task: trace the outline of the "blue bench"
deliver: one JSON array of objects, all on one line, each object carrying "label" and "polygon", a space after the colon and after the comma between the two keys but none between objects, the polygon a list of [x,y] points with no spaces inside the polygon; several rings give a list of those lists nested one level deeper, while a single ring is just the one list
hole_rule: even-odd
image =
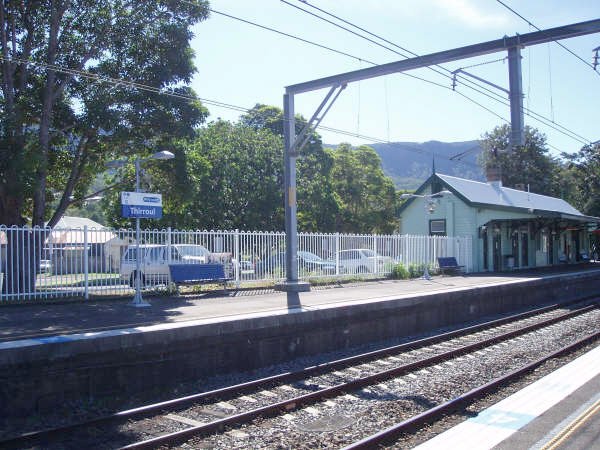
[{"label": "blue bench", "polygon": [[232,279],[226,276],[224,266],[223,264],[169,264],[169,269],[172,282],[177,285],[190,284],[203,284],[214,283],[223,284],[225,290],[227,288],[227,282]]},{"label": "blue bench", "polygon": [[456,273],[457,272],[463,272],[464,266],[458,264],[455,257],[438,257],[437,259],[440,271],[444,273],[447,271]]}]

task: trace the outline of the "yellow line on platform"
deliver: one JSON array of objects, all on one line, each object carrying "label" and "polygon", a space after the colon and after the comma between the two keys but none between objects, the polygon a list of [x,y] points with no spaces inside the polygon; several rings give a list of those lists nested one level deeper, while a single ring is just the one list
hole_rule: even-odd
[{"label": "yellow line on platform", "polygon": [[571,435],[585,424],[592,416],[600,411],[600,399],[599,399],[571,422],[559,433],[541,448],[541,450],[554,450],[561,446]]}]

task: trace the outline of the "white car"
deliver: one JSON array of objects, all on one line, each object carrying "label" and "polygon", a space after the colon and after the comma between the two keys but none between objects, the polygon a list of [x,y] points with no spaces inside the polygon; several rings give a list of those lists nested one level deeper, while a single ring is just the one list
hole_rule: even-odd
[{"label": "white car", "polygon": [[[230,254],[213,254],[202,245],[182,244],[174,244],[169,246],[156,244],[139,245],[141,257],[140,262],[140,280],[142,286],[162,284],[168,284],[170,280],[169,264],[199,264],[215,262],[227,263],[230,259]],[[136,273],[137,247],[134,245],[130,245],[125,252],[121,260],[120,273],[121,279],[127,282],[131,287],[135,286]]]},{"label": "white car", "polygon": [[369,249],[350,249],[346,250],[338,251],[339,264],[341,273],[351,274],[376,273],[384,273],[386,269],[386,265],[393,262],[392,258],[386,256],[382,256]]}]

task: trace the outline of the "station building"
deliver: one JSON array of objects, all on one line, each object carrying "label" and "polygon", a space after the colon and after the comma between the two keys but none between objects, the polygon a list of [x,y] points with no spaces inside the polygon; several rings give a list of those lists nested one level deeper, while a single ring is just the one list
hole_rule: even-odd
[{"label": "station building", "polygon": [[585,262],[594,256],[591,247],[590,235],[600,229],[600,218],[586,216],[562,199],[528,192],[525,186],[520,189],[504,187],[499,178],[485,183],[441,174],[434,172],[400,208],[400,233],[405,234],[421,234],[452,236],[468,236],[472,238],[473,268],[475,272],[508,270]]}]

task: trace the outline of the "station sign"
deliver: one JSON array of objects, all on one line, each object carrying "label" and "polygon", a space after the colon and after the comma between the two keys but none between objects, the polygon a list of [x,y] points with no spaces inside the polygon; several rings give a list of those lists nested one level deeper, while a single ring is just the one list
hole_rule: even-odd
[{"label": "station sign", "polygon": [[121,200],[122,216],[128,218],[149,218],[154,219],[162,217],[162,195],[153,193],[129,192],[121,192]]}]

